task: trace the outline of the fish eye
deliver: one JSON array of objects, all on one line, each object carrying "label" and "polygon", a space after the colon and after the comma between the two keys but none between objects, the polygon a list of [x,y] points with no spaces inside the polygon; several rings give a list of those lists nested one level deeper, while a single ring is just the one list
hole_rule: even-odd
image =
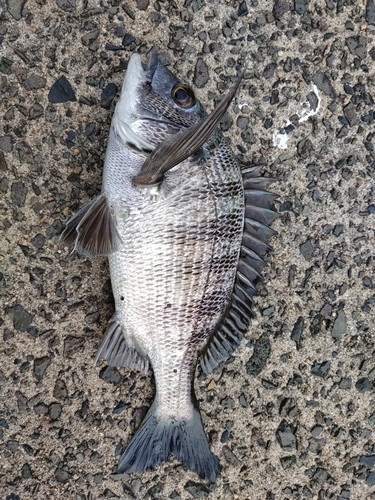
[{"label": "fish eye", "polygon": [[174,101],[178,105],[183,108],[190,108],[194,106],[196,101],[195,96],[191,88],[184,84],[179,83],[174,85],[172,89],[171,96]]}]

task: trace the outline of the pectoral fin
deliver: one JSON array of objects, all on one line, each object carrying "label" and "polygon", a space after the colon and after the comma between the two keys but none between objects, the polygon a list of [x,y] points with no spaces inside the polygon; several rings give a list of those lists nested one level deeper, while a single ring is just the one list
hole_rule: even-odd
[{"label": "pectoral fin", "polygon": [[61,236],[61,241],[69,246],[73,246],[76,251],[81,254],[87,256],[101,256],[108,255],[118,250],[121,243],[121,239],[118,233],[110,205],[104,193],[90,202],[69,220]]},{"label": "pectoral fin", "polygon": [[134,178],[134,183],[138,185],[147,185],[160,183],[163,177],[166,172],[198,151],[213,133],[220,120],[228,108],[237,90],[243,75],[241,75],[238,81],[213,111],[213,112],[196,125],[168,137],[155,148],[145,161],[138,176]]}]

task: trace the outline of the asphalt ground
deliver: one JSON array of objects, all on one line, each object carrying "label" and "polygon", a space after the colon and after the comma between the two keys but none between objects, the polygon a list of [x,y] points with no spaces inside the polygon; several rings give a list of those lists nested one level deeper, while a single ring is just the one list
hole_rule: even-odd
[{"label": "asphalt ground", "polygon": [[[375,118],[375,6],[373,0],[189,1],[148,1],[9,0],[0,2],[0,256],[1,324],[0,371],[0,497],[6,499],[188,499],[193,498],[266,500],[305,499],[375,500],[375,325],[375,232],[375,158],[374,154]],[[272,185],[281,217],[274,224],[273,250],[256,299],[255,318],[233,360],[207,379],[197,377],[195,384],[207,434],[223,469],[215,485],[209,485],[173,459],[149,473],[116,475],[117,460],[151,404],[154,392],[152,375],[93,365],[95,352],[114,308],[106,259],[71,256],[57,242],[67,218],[100,192],[102,168],[110,121],[131,53],[140,52],[145,62],[151,47],[158,47],[164,63],[190,85],[209,111],[235,80],[245,59],[248,67],[241,88],[220,126],[242,163],[264,163],[264,174],[280,179]]]}]

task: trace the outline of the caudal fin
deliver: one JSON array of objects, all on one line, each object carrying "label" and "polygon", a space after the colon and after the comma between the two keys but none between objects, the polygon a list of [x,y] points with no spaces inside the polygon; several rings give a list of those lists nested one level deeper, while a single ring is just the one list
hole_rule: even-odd
[{"label": "caudal fin", "polygon": [[211,482],[216,482],[216,476],[220,469],[218,459],[210,450],[207,438],[204,431],[200,414],[198,409],[194,409],[192,418],[188,420],[170,418],[160,419],[155,415],[155,405],[152,405],[143,423],[132,439],[118,464],[118,473],[125,473],[140,472],[153,469],[173,455],[190,469],[198,474],[201,478]]}]

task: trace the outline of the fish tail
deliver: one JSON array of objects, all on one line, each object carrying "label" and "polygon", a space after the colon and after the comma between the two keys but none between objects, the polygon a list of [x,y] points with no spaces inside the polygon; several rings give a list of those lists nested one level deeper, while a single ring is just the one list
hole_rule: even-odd
[{"label": "fish tail", "polygon": [[210,450],[208,441],[204,431],[200,413],[198,408],[194,408],[192,416],[189,420],[170,417],[159,418],[156,414],[157,407],[155,402],[151,407],[142,424],[132,439],[120,460],[118,466],[118,473],[125,473],[140,472],[153,469],[173,455],[191,470],[195,472],[203,479],[213,483],[216,481],[216,476],[220,469],[218,459]]}]

